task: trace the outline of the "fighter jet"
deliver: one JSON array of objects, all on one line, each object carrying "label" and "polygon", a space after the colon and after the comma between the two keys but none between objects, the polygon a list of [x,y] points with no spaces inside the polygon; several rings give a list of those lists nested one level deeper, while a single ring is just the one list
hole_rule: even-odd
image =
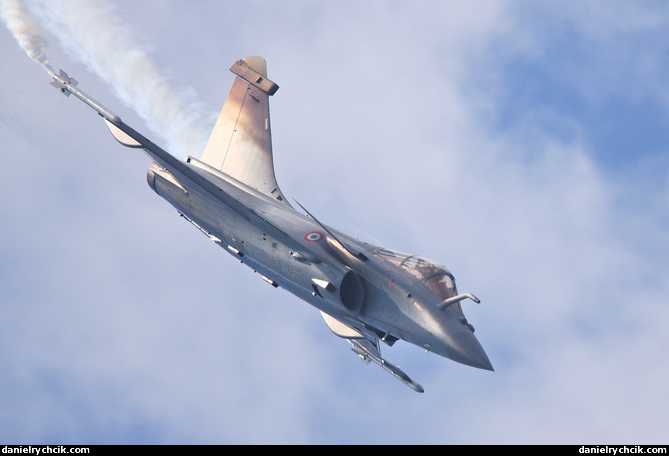
[{"label": "fighter jet", "polygon": [[128,125],[118,116],[78,88],[78,82],[62,71],[54,75],[52,84],[67,96],[73,94],[98,112],[117,141],[124,146],[143,150],[152,161],[147,173],[148,185],[176,209],[180,215],[241,263],[251,268],[272,286],[285,289],[318,309],[332,333],[351,342],[353,352],[366,364],[373,362],[419,393],[425,390],[396,366],[381,356],[381,343],[390,346],[402,340],[457,362],[485,370],[493,370],[491,363],[474,334],[474,328],[465,317],[461,304],[465,300],[480,301],[473,294],[458,293],[454,276],[446,267],[432,260],[363,242],[324,224],[298,203],[304,214],[293,207],[278,186],[274,171],[268,98],[276,93],[279,86],[268,78],[265,59],[258,57],[247,57],[234,63],[231,69],[236,77],[212,133],[200,158],[177,159]]}]

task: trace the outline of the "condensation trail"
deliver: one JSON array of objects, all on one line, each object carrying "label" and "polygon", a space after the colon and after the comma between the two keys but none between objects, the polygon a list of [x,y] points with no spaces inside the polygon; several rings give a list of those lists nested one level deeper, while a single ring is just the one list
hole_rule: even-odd
[{"label": "condensation trail", "polygon": [[47,41],[41,33],[37,25],[28,18],[25,13],[18,0],[0,0],[0,16],[14,36],[20,45],[26,52],[30,58],[39,63],[52,75],[54,72],[43,49],[48,46]]},{"label": "condensation trail", "polygon": [[[35,15],[46,29],[57,38],[63,48],[70,57],[83,63],[90,70],[112,87],[116,95],[146,121],[149,128],[167,142],[167,149],[176,156],[199,155],[204,148],[211,129],[211,124],[202,120],[206,115],[208,120],[213,113],[203,113],[201,104],[196,101],[185,91],[179,94],[175,93],[148,54],[134,39],[131,28],[117,15],[114,7],[107,0],[26,0],[27,10]],[[82,82],[83,77],[74,75]]]}]

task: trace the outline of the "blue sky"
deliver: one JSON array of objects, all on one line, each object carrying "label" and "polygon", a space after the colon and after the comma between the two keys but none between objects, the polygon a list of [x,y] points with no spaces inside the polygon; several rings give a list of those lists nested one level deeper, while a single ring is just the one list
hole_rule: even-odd
[{"label": "blue sky", "polygon": [[[8,31],[0,33],[5,82],[0,88],[0,137],[4,157],[0,173],[0,441],[11,443],[666,443],[669,299],[669,160],[668,7],[662,2],[587,1],[582,3],[509,1],[449,2],[265,2],[93,1],[55,0],[48,6],[34,0],[23,3],[48,40],[50,62],[78,79],[82,88],[160,144],[174,145],[177,156],[201,154],[197,141],[163,117],[164,108],[141,112],[120,98],[122,71],[116,71],[131,47],[145,51],[174,94],[174,103],[192,115],[182,125],[208,132],[232,84],[231,63],[249,54],[267,58],[269,76],[282,87],[270,101],[276,172],[281,189],[330,225],[388,247],[423,255],[450,267],[461,290],[477,294],[483,303],[464,308],[497,372],[468,368],[400,343],[382,352],[427,389],[419,396],[376,367],[363,365],[326,327],[317,311],[282,290],[274,290],[200,234],[146,186],[147,157],[117,145],[92,110],[55,92],[42,68],[28,58]],[[116,31],[110,44],[122,50],[102,57],[91,50],[107,46],[102,25]],[[106,11],[104,24],[94,24],[91,11]],[[72,28],[90,26],[101,33],[78,35]]]}]

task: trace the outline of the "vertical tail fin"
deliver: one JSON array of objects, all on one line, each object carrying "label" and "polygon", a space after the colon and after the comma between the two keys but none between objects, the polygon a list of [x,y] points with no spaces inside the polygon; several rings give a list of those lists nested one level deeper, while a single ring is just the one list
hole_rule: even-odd
[{"label": "vertical tail fin", "polygon": [[269,97],[278,90],[278,85],[267,78],[266,61],[261,57],[247,57],[233,64],[231,71],[238,76],[235,80],[203,153],[202,161],[256,190],[289,205],[278,186],[274,173],[269,108]]}]

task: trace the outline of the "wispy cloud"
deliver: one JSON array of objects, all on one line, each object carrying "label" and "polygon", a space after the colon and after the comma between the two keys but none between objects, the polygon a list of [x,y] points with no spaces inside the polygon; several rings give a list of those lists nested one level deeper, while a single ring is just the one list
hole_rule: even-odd
[{"label": "wispy cloud", "polygon": [[[101,159],[81,148],[98,148],[103,129],[64,139],[60,133],[70,122],[88,121],[59,97],[38,99],[47,109],[28,114],[22,101],[40,82],[20,81],[3,92],[2,119],[18,116],[0,127],[9,149],[23,152],[7,156],[0,187],[4,212],[0,245],[4,301],[1,340],[0,430],[32,441],[228,443],[574,443],[584,441],[662,443],[665,437],[668,361],[661,351],[667,344],[669,166],[666,137],[651,127],[649,143],[621,161],[607,153],[619,143],[602,113],[627,108],[631,117],[649,110],[667,116],[664,52],[654,52],[668,15],[664,7],[613,2],[558,6],[496,1],[456,5],[440,2],[408,4],[382,2],[333,4],[290,2],[278,7],[261,2],[240,4],[122,3],[128,9],[113,11],[122,28],[127,14],[145,25],[141,34],[157,48],[178,49],[184,40],[220,45],[220,57],[203,60],[200,53],[155,53],[155,67],[199,68],[198,92],[226,97],[230,63],[244,55],[259,54],[268,58],[270,76],[282,86],[272,101],[274,148],[281,188],[337,228],[341,220],[393,247],[433,258],[452,269],[462,290],[474,292],[483,302],[464,309],[497,370],[494,374],[466,368],[399,343],[383,352],[427,388],[420,398],[378,369],[366,368],[349,353],[346,343],[331,335],[316,312],[293,297],[268,286],[210,244],[146,188],[133,158]],[[50,148],[34,141],[31,131],[49,135]],[[623,139],[630,136],[630,126],[620,120],[617,131]],[[58,22],[63,2],[55,2],[51,21]],[[178,23],[182,34],[167,33]],[[118,41],[138,32],[125,30]],[[69,117],[49,115],[56,108]]]}]

